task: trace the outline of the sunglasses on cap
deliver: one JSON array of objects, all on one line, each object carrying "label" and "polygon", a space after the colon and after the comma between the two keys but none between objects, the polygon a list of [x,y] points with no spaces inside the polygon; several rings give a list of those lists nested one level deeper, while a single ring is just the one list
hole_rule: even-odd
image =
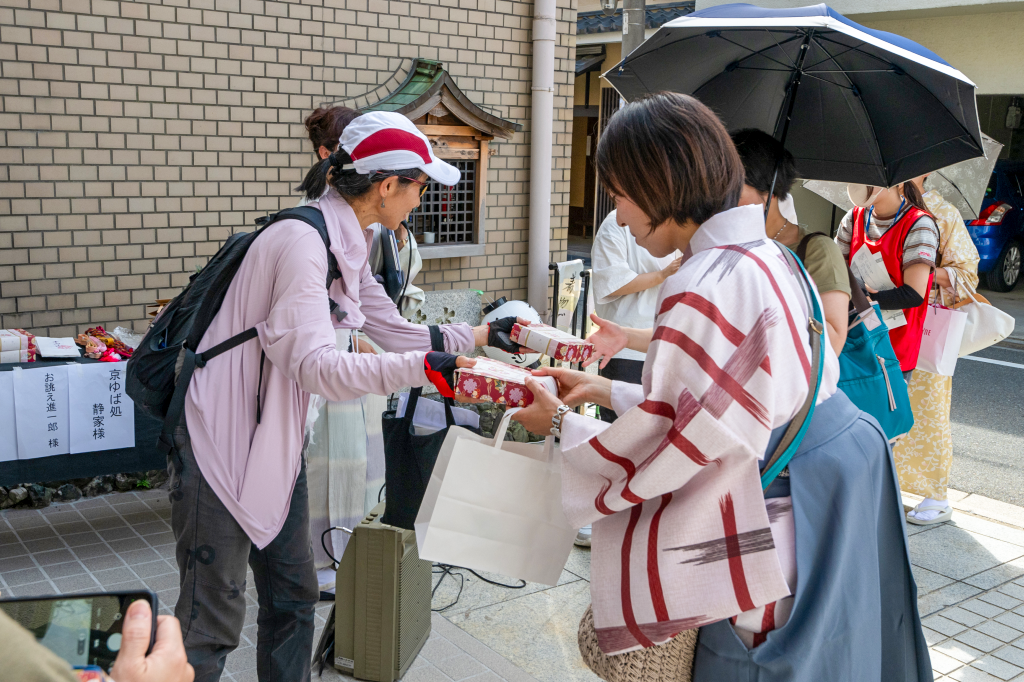
[{"label": "sunglasses on cap", "polygon": [[425,182],[420,180],[401,175],[390,173],[383,171],[377,171],[371,175],[371,179],[385,179],[389,177],[395,177],[415,183],[421,186],[419,197],[423,197],[429,186],[429,180]]}]

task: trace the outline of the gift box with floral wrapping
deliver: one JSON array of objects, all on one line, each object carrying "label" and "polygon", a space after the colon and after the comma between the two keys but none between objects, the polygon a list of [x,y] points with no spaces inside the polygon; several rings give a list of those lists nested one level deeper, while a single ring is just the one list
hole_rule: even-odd
[{"label": "gift box with floral wrapping", "polygon": [[[534,397],[531,391],[525,385],[526,380],[531,374],[529,370],[495,360],[480,357],[476,359],[476,366],[457,370],[455,376],[455,395],[513,407],[526,407],[533,403]],[[553,377],[533,377],[543,384],[548,390],[557,395],[557,385]]]}]

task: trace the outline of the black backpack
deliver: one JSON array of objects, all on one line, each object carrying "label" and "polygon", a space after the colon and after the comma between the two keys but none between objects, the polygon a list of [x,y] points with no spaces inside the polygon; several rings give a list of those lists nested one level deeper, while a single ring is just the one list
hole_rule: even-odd
[{"label": "black backpack", "polygon": [[[168,304],[151,326],[128,362],[126,373],[126,390],[138,409],[165,422],[157,447],[165,455],[173,446],[173,433],[181,418],[186,394],[194,369],[203,367],[211,359],[257,336],[255,327],[246,330],[199,354],[194,352],[221,306],[227,291],[250,246],[273,223],[287,219],[301,220],[316,229],[323,241],[328,254],[327,289],[341,274],[331,248],[323,214],[316,208],[304,206],[285,210],[256,220],[259,229],[253,232],[233,234],[202,270],[191,276],[187,287]],[[257,423],[261,418],[260,394],[265,353],[261,357],[259,386],[257,396]],[[330,304],[331,313],[342,319],[347,313],[337,311],[337,304],[332,300]]]}]

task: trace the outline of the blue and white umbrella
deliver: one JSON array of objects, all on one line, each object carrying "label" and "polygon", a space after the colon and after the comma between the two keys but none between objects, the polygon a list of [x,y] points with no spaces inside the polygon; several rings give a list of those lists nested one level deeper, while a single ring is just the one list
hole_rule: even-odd
[{"label": "blue and white umbrella", "polygon": [[823,4],[792,9],[766,9],[747,4],[729,4],[702,10],[667,23],[604,76],[627,101],[662,90],[691,94],[716,111],[729,129],[758,128],[778,138],[795,157],[800,177],[888,187],[943,167],[984,154],[976,106],[974,83],[935,53],[901,36],[860,26]]}]

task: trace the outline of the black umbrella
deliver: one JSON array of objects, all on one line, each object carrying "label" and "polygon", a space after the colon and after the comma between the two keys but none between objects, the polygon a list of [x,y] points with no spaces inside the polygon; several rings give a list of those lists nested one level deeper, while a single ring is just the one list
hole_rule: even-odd
[{"label": "black umbrella", "polygon": [[715,111],[730,129],[759,128],[780,139],[795,158],[800,177],[889,187],[931,171],[984,154],[972,81],[928,49],[897,35],[869,29],[852,22],[825,5],[786,9],[767,9],[745,4],[730,4],[702,10],[667,23],[605,76],[627,101],[661,90],[692,94]]}]

